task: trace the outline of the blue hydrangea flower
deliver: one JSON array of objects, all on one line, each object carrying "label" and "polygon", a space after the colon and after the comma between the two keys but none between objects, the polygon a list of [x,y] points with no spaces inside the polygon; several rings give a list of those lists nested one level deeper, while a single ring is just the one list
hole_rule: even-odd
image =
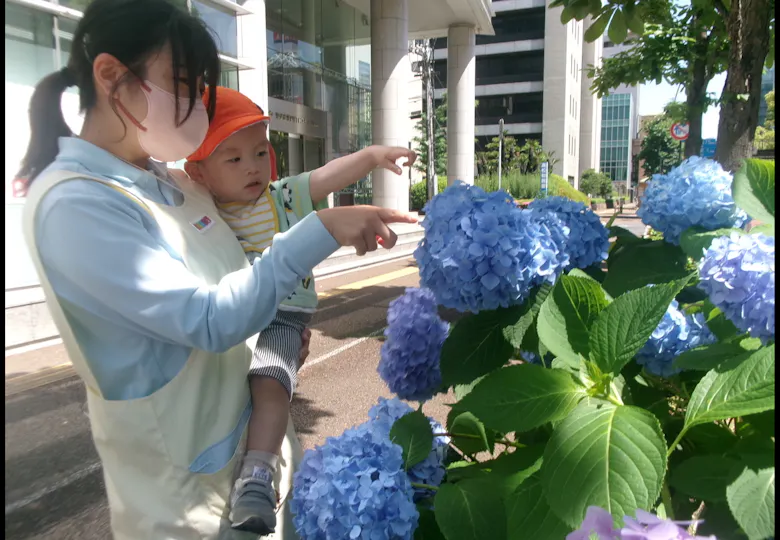
[{"label": "blue hydrangea flower", "polygon": [[664,519],[637,508],[635,518],[624,516],[624,526],[619,532],[621,540],[716,540],[716,536],[694,536],[688,533],[686,527],[694,523],[702,523],[704,520],[688,521],[675,521]]},{"label": "blue hydrangea flower", "polygon": [[551,363],[554,358],[552,354],[548,353],[545,356],[543,362],[541,357],[536,353],[528,351],[520,351],[521,359],[530,364],[539,365],[545,367],[550,367]]},{"label": "blue hydrangea flower", "polygon": [[365,424],[345,431],[341,436],[328,438],[324,444],[306,452],[294,479],[291,509],[294,515],[293,522],[302,540],[335,540],[354,539],[369,540],[412,539],[420,515],[413,501],[413,491],[409,478],[402,468],[402,453],[399,446],[391,443],[387,438]]},{"label": "blue hydrangea flower", "polygon": [[439,364],[441,350],[450,326],[438,316],[437,305],[433,293],[426,289],[408,288],[404,294],[390,303],[388,311],[388,326],[384,333],[387,338],[381,349],[381,357],[378,367],[378,372],[391,391],[403,399],[415,401],[426,401],[436,393],[442,382]]},{"label": "blue hydrangea flower", "polygon": [[673,364],[674,359],[684,352],[700,346],[713,343],[717,340],[706,325],[702,313],[687,314],[680,310],[677,301],[673,300],[660,322],[636,357],[637,362],[644,367],[648,372],[661,377],[669,377],[680,372]]},{"label": "blue hydrangea flower", "polygon": [[[450,441],[449,437],[439,436],[434,438],[431,452],[426,459],[412,467],[408,472],[409,477],[412,482],[436,486],[440,485],[445,475],[444,459]],[[380,397],[377,404],[369,410],[369,423],[378,434],[388,437],[393,424],[401,417],[413,411],[410,406],[396,398],[388,399]],[[415,488],[415,501],[434,495],[428,490]],[[441,424],[429,417],[428,419],[434,433],[441,433],[445,431]]]},{"label": "blue hydrangea flower", "polygon": [[548,252],[543,254],[545,259],[549,261],[547,268],[540,268],[537,273],[540,279],[536,283],[545,281],[553,284],[562,271],[571,267],[570,251],[567,247],[571,229],[554,211],[541,209],[533,210],[528,209],[523,212],[529,215],[532,221],[542,227],[542,232],[550,236],[553,241]]},{"label": "blue hydrangea flower", "polygon": [[699,265],[700,281],[698,285],[709,297],[712,303],[723,311],[724,315],[739,329],[765,342],[775,337],[775,239],[761,234],[740,235],[733,232],[729,237],[719,237],[712,242]]},{"label": "blue hydrangea flower", "polygon": [[569,230],[566,236],[565,249],[569,258],[569,264],[563,269],[567,271],[574,268],[586,268],[599,263],[607,258],[609,246],[609,234],[597,215],[583,204],[561,196],[553,196],[534,200],[529,206],[529,210],[537,216],[541,213],[547,211],[553,212]]},{"label": "blue hydrangea flower", "polygon": [[421,284],[433,292],[439,304],[463,312],[467,311],[476,312],[522,303],[533,287],[562,271],[559,267],[560,249],[543,222],[533,222],[530,213],[520,210],[509,195],[502,191],[487,193],[480,188],[457,182],[428,202],[425,208],[424,237],[414,254],[420,268]]},{"label": "blue hydrangea flower", "polygon": [[637,214],[645,224],[664,234],[664,240],[678,246],[681,233],[690,227],[698,226],[708,230],[743,226],[748,220],[747,214],[736,206],[731,194],[732,175],[722,169],[721,165],[715,161],[699,157],[694,155],[666,175],[655,173],[644,194]]}]

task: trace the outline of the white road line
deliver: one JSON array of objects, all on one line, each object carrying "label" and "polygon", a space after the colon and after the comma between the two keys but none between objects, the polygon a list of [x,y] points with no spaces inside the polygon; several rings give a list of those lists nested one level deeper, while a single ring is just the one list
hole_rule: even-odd
[{"label": "white road line", "polygon": [[313,366],[323,362],[340,354],[345,351],[350,349],[367,341],[372,338],[382,335],[386,327],[373,332],[367,336],[361,337],[347,343],[331,351],[312,360],[307,360],[303,366],[299,370],[300,373]]},{"label": "white road line", "polygon": [[29,496],[5,506],[5,514],[6,516],[22,508],[31,504],[52,493],[84,478],[88,476],[101,468],[101,464],[96,462],[83,469],[77,471],[71,474],[59,481],[35,492]]},{"label": "white road line", "polygon": [[5,356],[7,358],[15,355],[24,353],[43,348],[54,346],[62,343],[62,339],[58,337],[30,344],[24,344],[6,349]]}]

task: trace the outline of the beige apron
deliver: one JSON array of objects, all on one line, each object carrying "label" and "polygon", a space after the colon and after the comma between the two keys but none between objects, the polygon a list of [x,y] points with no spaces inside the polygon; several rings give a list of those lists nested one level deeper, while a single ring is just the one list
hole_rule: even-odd
[{"label": "beige apron", "polygon": [[[253,539],[255,535],[232,531],[227,520],[230,491],[245,445],[250,403],[247,375],[256,336],[222,354],[193,350],[186,364],[175,378],[150,396],[128,400],[108,400],[104,399],[42,266],[34,234],[35,212],[41,199],[54,185],[77,178],[98,181],[131,198],[154,218],[166,240],[181,256],[188,269],[209,285],[217,284],[226,274],[250,266],[233,233],[218,215],[212,201],[191,181],[182,179],[179,184],[185,196],[184,205],[173,207],[138,198],[120,186],[107,180],[68,171],[56,171],[41,176],[31,185],[24,211],[24,232],[50,311],[74,368],[86,384],[89,415],[94,442],[102,463],[110,510],[113,535],[118,540],[172,540]],[[292,476],[302,457],[302,450],[289,419],[287,433],[283,445],[276,487],[283,500],[274,539],[297,539],[286,502],[291,496]]]}]

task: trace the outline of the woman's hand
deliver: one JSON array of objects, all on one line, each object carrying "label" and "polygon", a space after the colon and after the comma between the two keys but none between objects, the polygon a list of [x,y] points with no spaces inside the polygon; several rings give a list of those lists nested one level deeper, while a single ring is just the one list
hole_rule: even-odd
[{"label": "woman's hand", "polygon": [[311,331],[308,327],[302,331],[302,343],[300,351],[299,364],[299,368],[303,366],[310,352],[309,348],[311,337]]},{"label": "woman's hand", "polygon": [[361,256],[370,251],[376,250],[379,242],[385,249],[391,249],[397,241],[397,236],[387,225],[391,223],[417,223],[417,218],[411,214],[395,210],[370,206],[353,206],[325,209],[317,212],[324,226],[341,246],[351,246],[355,248],[357,255]]}]

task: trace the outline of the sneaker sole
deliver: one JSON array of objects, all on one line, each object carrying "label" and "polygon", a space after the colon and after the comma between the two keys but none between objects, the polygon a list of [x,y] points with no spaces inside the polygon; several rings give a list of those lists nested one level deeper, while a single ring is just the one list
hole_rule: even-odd
[{"label": "sneaker sole", "polygon": [[262,520],[256,517],[251,517],[241,522],[232,524],[232,529],[245,532],[249,532],[263,536],[268,535],[274,532],[274,530],[269,528]]}]

